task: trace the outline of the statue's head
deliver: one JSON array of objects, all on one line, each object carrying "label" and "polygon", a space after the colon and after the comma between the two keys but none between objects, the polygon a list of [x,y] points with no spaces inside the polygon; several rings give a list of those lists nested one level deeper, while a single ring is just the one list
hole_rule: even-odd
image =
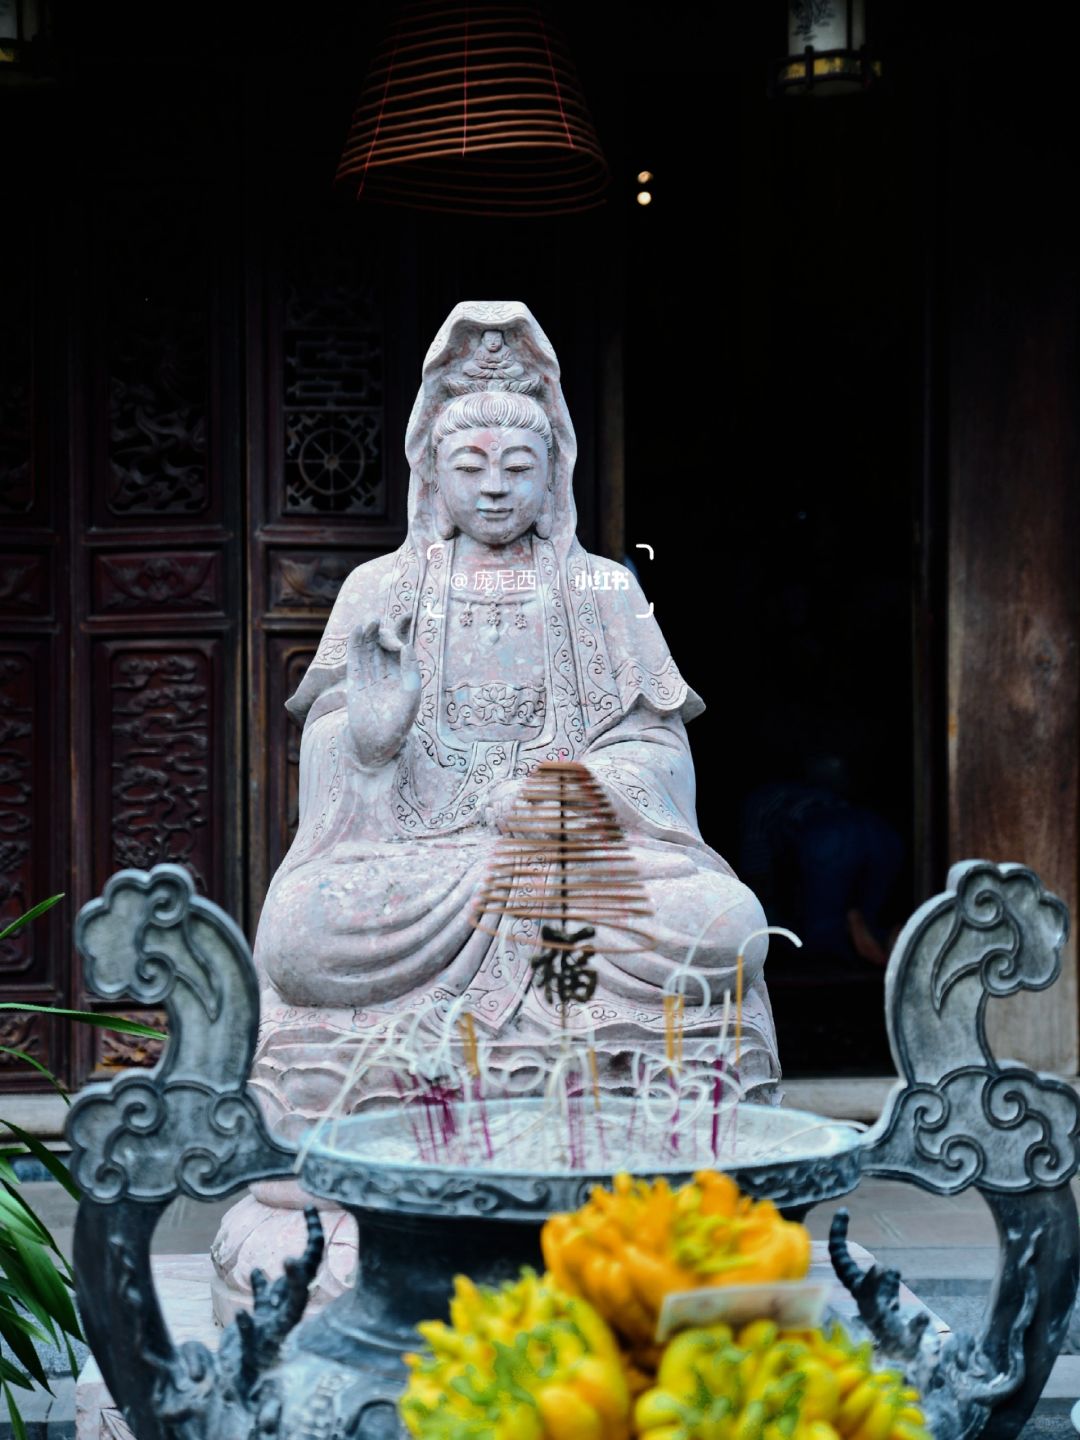
[{"label": "statue's head", "polygon": [[533,529],[544,538],[551,534],[555,444],[550,421],[538,403],[529,395],[505,391],[481,390],[455,397],[439,414],[432,431],[432,463],[436,525],[443,539],[459,532],[494,547],[508,544]]},{"label": "statue's head", "polygon": [[406,450],[411,470],[409,516],[411,541],[423,548],[460,532],[492,546],[502,546],[532,530],[564,552],[574,538],[576,515],[571,492],[576,440],[561,388],[558,362],[549,342],[527,307],[518,302],[461,302],[437,334],[424,363],[422,381],[406,433]]}]

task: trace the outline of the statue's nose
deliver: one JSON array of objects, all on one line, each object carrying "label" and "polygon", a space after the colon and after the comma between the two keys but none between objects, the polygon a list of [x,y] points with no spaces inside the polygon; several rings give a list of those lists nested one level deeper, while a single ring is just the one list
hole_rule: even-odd
[{"label": "statue's nose", "polygon": [[493,465],[488,470],[481,482],[481,492],[487,494],[505,494],[509,489],[509,484],[507,479],[502,473],[499,465]]}]

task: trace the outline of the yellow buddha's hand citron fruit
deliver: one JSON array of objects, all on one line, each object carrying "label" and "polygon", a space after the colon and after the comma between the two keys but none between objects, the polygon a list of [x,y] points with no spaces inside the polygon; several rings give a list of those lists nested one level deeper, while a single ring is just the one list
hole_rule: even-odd
[{"label": "yellow buddha's hand citron fruit", "polygon": [[897,1371],[874,1369],[871,1347],[853,1344],[838,1326],[828,1336],[820,1331],[780,1331],[774,1322],[762,1318],[733,1333],[727,1325],[701,1326],[677,1334],[662,1352],[655,1386],[638,1397],[634,1408],[635,1434],[642,1440],[804,1440],[931,1440],[915,1392]]},{"label": "yellow buddha's hand citron fruit", "polygon": [[810,1265],[810,1236],[804,1226],[784,1220],[770,1200],[756,1201],[740,1193],[734,1181],[723,1173],[702,1171],[687,1185],[673,1191],[665,1180],[645,1181],[623,1174],[615,1176],[611,1190],[595,1187],[588,1202],[575,1213],[552,1216],[541,1232],[545,1265],[559,1286],[588,1300],[637,1356],[653,1344],[659,1311],[666,1294],[703,1287],[804,1279]]},{"label": "yellow buddha's hand citron fruit", "polygon": [[450,1307],[451,1322],[426,1322],[417,1328],[428,1347],[425,1352],[405,1357],[411,1373],[399,1408],[406,1427],[417,1440],[458,1440],[464,1436],[498,1440],[629,1440],[631,1403],[626,1374],[614,1334],[586,1300],[563,1292],[549,1279],[523,1269],[520,1279],[497,1288],[478,1287],[465,1277],[457,1277]]}]

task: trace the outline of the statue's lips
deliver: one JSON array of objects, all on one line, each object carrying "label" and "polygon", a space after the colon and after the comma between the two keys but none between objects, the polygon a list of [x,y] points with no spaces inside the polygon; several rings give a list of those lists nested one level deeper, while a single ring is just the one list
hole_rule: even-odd
[{"label": "statue's lips", "polygon": [[486,509],[478,508],[478,513],[486,519],[498,519],[505,518],[513,513],[511,508],[500,509],[490,508]]}]

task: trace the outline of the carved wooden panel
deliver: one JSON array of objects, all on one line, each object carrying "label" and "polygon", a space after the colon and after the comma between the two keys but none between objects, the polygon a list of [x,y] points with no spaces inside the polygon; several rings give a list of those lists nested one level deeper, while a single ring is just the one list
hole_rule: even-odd
[{"label": "carved wooden panel", "polygon": [[[62,860],[65,820],[62,796],[63,776],[57,757],[66,734],[63,723],[63,692],[55,692],[52,660],[53,640],[44,634],[13,639],[0,645],[0,928],[42,899],[67,888],[68,876]],[[0,943],[0,990],[41,1001],[50,1000],[63,965],[57,948],[64,943],[63,909],[54,911]]]},{"label": "carved wooden panel", "polygon": [[188,551],[171,553],[141,552],[99,553],[94,556],[93,605],[98,613],[221,612],[224,607],[223,555],[218,551]]},{"label": "carved wooden panel", "polygon": [[[70,887],[68,780],[68,650],[64,547],[54,523],[65,513],[69,492],[57,467],[65,421],[57,393],[64,372],[58,358],[55,294],[59,291],[55,238],[56,204],[52,191],[42,186],[21,129],[19,143],[5,150],[5,207],[14,222],[0,227],[0,275],[4,276],[0,306],[0,928],[38,902]],[[70,901],[65,901],[0,944],[0,999],[38,1004],[68,1003]],[[6,1012],[0,1014],[0,1089],[42,1089],[48,1082],[29,1064],[8,1052],[18,1050],[65,1075],[69,1028],[44,1016]],[[40,116],[26,130],[36,132]]]},{"label": "carved wooden panel", "polygon": [[49,587],[49,555],[43,551],[2,551],[0,555],[0,615],[47,617],[51,610]]},{"label": "carved wooden panel", "polygon": [[44,1083],[40,1073],[13,1051],[28,1055],[39,1064],[54,1070],[60,1068],[61,1063],[56,1022],[43,1015],[12,1012],[0,1012],[0,1084],[5,1090],[20,1089],[40,1089]]},{"label": "carved wooden panel", "polygon": [[98,481],[94,507],[100,524],[144,523],[166,516],[191,521],[221,514],[212,481],[214,465],[211,407],[213,347],[209,342],[212,269],[210,243],[213,208],[210,195],[196,187],[140,187],[135,202],[126,190],[108,187],[97,198],[95,213],[96,262],[101,275],[94,326]]},{"label": "carved wooden panel", "polygon": [[311,659],[341,584],[355,566],[395,548],[404,537],[408,470],[401,443],[422,354],[412,319],[409,263],[387,233],[336,207],[321,190],[304,208],[293,207],[275,234],[261,237],[251,263],[261,282],[249,288],[247,351],[250,611],[252,622],[251,707],[258,720],[250,729],[249,869],[251,892],[248,925],[253,931],[269,879],[286,851],[296,825],[300,733],[283,708]]},{"label": "carved wooden panel", "polygon": [[284,490],[281,509],[285,515],[344,515],[377,520],[386,516],[387,494],[384,472],[383,355],[380,312],[372,285],[357,282],[355,266],[343,257],[338,264],[325,260],[323,269],[300,279],[294,276],[286,302],[283,347]]},{"label": "carved wooden panel", "polygon": [[[38,720],[31,654],[4,651],[0,653],[0,929],[41,897],[35,895],[33,783],[34,779],[34,722]],[[25,929],[0,943],[0,979],[7,980],[26,973],[33,963],[33,935]]]},{"label": "carved wooden panel", "polygon": [[221,888],[216,867],[223,842],[217,791],[222,782],[219,751],[221,718],[217,711],[219,642],[207,641],[148,646],[102,643],[96,661],[98,679],[97,710],[111,719],[95,774],[98,841],[96,863],[99,886],[113,870],[128,866],[146,869],[165,860],[187,865],[203,893]]},{"label": "carved wooden panel", "polygon": [[220,443],[215,407],[220,388],[215,332],[216,260],[213,249],[215,198],[211,188],[185,183],[130,186],[115,180],[96,189],[89,205],[90,260],[96,279],[86,310],[86,438],[92,475],[88,498],[96,526],[104,528],[206,523],[222,518],[222,496],[214,482]]},{"label": "carved wooden panel", "polygon": [[375,557],[376,551],[360,552],[353,550],[318,551],[289,549],[268,551],[268,608],[273,611],[328,615],[344,580],[358,564]]},{"label": "carved wooden panel", "polygon": [[[157,71],[136,97],[136,65],[116,88],[75,80],[63,103],[85,119],[86,164],[59,189],[43,181],[46,140],[54,135],[45,96],[7,177],[12,213],[23,221],[0,232],[0,273],[9,278],[0,308],[0,920],[63,888],[68,900],[0,948],[0,993],[76,1007],[87,1000],[70,942],[71,916],[118,867],[170,859],[191,866],[200,886],[237,915],[243,914],[243,782],[240,630],[244,615],[243,402],[240,382],[241,230],[239,212],[221,203],[236,194],[222,139],[220,107],[205,85]],[[94,1066],[135,1063],[140,1044],[45,1020],[25,1031],[35,1053],[77,1084]],[[33,1073],[17,1081],[41,1088],[45,1082]],[[0,1089],[16,1074],[3,1067]]]},{"label": "carved wooden panel", "polygon": [[[198,888],[239,916],[243,911],[241,706],[243,585],[242,409],[235,324],[225,323],[237,304],[236,231],[221,222],[221,195],[211,155],[205,152],[189,168],[128,172],[119,164],[87,200],[88,264],[96,278],[79,337],[83,375],[72,452],[79,476],[72,538],[72,587],[79,623],[73,632],[74,675],[80,721],[75,730],[76,854],[82,904],[118,867],[148,868],[164,860],[187,866]],[[97,1070],[150,1061],[144,1041],[77,1028],[72,1032],[77,1080]],[[207,97],[173,95],[179,133]],[[88,1003],[77,961],[71,979],[76,1003]],[[213,121],[212,106],[195,128],[205,141]],[[116,124],[131,123],[119,107]]]},{"label": "carved wooden panel", "polygon": [[[152,1067],[161,1056],[165,1041],[151,1038],[105,1030],[94,1029],[95,1071],[114,1071],[119,1069]],[[146,1010],[112,1009],[111,1013],[153,1028],[163,1030],[167,1029],[167,1016],[165,1010]]]}]

